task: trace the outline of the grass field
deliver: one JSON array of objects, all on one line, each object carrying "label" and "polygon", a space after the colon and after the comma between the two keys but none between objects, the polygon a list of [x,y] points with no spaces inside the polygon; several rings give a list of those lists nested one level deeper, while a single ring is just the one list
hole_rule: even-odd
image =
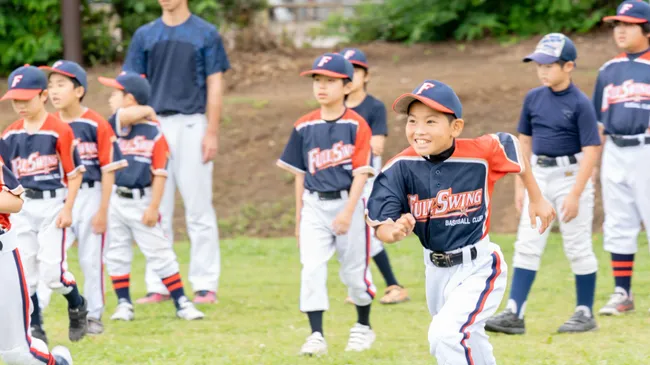
[{"label": "grass field", "polygon": [[[428,354],[427,331],[430,320],[425,303],[423,266],[420,245],[414,238],[388,248],[398,279],[410,290],[411,302],[395,306],[373,305],[371,321],[378,336],[373,350],[360,354],[344,353],[349,330],[356,317],[354,308],[343,303],[346,292],[338,277],[338,262],[331,260],[329,281],[331,308],[325,316],[325,331],[329,346],[329,355],[322,358],[301,358],[296,355],[309,332],[306,317],[298,311],[299,276],[300,266],[294,239],[241,239],[222,241],[222,273],[219,305],[201,307],[206,313],[206,319],[198,322],[186,322],[176,319],[172,302],[150,306],[136,306],[136,321],[129,323],[112,323],[108,318],[116,305],[114,293],[110,291],[107,296],[106,332],[101,336],[87,338],[73,345],[67,340],[67,325],[64,299],[57,295],[45,313],[45,327],[52,345],[63,344],[70,347],[76,364],[267,364],[271,365],[302,364],[436,364],[435,359]],[[572,313],[574,302],[573,277],[562,251],[559,235],[552,235],[527,307],[527,335],[518,337],[491,335],[498,364],[650,364],[650,346],[643,345],[649,335],[650,280],[647,242],[643,238],[636,265],[633,287],[636,294],[637,312],[620,318],[598,318],[600,331],[577,335],[556,335],[555,331]],[[613,288],[607,253],[603,253],[601,236],[596,236],[594,242],[600,263],[596,301],[596,310],[607,301]],[[137,252],[132,279],[132,295],[134,299],[144,294],[144,258]],[[494,236],[492,240],[500,244],[509,264],[512,257],[514,236]],[[189,251],[188,244],[178,244],[176,249],[186,276]],[[71,270],[81,277],[76,260],[76,249],[70,251]],[[373,276],[381,292],[385,285],[373,265]]]}]

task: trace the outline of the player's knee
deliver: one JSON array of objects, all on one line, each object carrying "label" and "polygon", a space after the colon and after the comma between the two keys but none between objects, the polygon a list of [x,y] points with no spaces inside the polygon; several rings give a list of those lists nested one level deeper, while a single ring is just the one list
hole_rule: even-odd
[{"label": "player's knee", "polygon": [[513,258],[513,267],[520,268],[534,271],[538,271],[541,264],[541,255],[536,253],[527,253],[519,251],[515,251]]},{"label": "player's knee", "polygon": [[571,268],[574,274],[579,275],[583,275],[590,274],[596,272],[598,268],[598,264],[597,259],[591,247],[582,251],[575,250],[567,253],[567,257],[570,262]]},{"label": "player's knee", "polygon": [[452,329],[448,326],[440,327],[432,324],[429,331],[429,336],[430,351],[431,355],[435,356],[440,353],[446,351],[445,349],[452,349],[457,346],[460,346],[463,335],[459,332]]}]

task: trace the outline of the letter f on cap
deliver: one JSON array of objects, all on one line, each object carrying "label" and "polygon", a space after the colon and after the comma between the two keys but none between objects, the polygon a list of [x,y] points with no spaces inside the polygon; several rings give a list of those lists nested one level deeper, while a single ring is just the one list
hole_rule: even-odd
[{"label": "letter f on cap", "polygon": [[332,57],[328,56],[323,56],[319,62],[317,66],[320,67],[322,67],[332,59]]},{"label": "letter f on cap", "polygon": [[11,88],[15,87],[19,84],[23,77],[23,75],[16,75],[12,81]]},{"label": "letter f on cap", "polygon": [[419,95],[423,92],[434,87],[435,85],[432,83],[426,82],[422,84],[416,93],[418,95]]},{"label": "letter f on cap", "polygon": [[632,8],[633,8],[633,5],[628,3],[629,4],[624,4],[621,8],[619,12],[619,14],[623,14],[625,13]]}]

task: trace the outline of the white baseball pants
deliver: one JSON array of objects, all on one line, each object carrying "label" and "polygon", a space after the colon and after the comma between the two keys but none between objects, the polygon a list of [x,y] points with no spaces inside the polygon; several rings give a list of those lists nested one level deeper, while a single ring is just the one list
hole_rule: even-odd
[{"label": "white baseball pants", "polygon": [[[106,243],[106,234],[94,234],[92,227],[92,220],[96,213],[101,202],[101,186],[100,182],[96,182],[92,189],[85,183],[79,191],[73,209],[73,224],[66,232],[66,250],[70,248],[76,240],[78,244],[78,258],[84,278],[83,296],[87,300],[88,318],[100,319],[103,313],[105,301],[105,285],[103,259],[103,253]],[[50,300],[51,290],[45,285],[39,283],[37,291],[40,307],[46,309]]]},{"label": "white baseball pants", "polygon": [[[575,184],[580,164],[576,164],[554,167],[541,167],[534,164],[535,157],[533,157],[533,173],[544,196],[553,206],[558,213],[559,225],[563,240],[563,245],[565,254],[570,263],[573,273],[577,275],[584,275],[596,272],[598,267],[597,260],[593,250],[592,239],[592,231],[594,204],[595,199],[592,181],[588,181],[579,200],[579,206],[578,215],[572,220],[566,223],[562,222],[561,217],[564,200]],[[528,196],[526,195],[520,219],[513,261],[513,267],[535,271],[539,270],[542,256],[551,230],[547,229],[541,236],[537,229],[532,229],[528,212],[529,202]]]},{"label": "white baseball pants", "polygon": [[27,285],[31,294],[35,294],[40,280],[52,290],[60,294],[67,294],[72,290],[72,286],[76,284],[74,276],[67,270],[66,255],[66,248],[65,248],[67,229],[56,228],[56,219],[64,205],[63,198],[65,190],[59,189],[55,198],[37,199],[26,199],[22,209],[19,213],[12,215],[12,222],[23,256],[23,263],[27,279]]},{"label": "white baseball pants", "polygon": [[152,269],[159,279],[168,277],[179,272],[179,266],[169,238],[164,235],[163,228],[159,223],[153,227],[146,226],[141,222],[144,212],[149,205],[151,197],[151,190],[147,187],[144,196],[136,196],[132,199],[124,198],[114,194],[111,198],[109,216],[109,242],[105,254],[106,267],[110,276],[122,276],[131,273],[131,265],[133,258],[132,242],[135,241],[145,257],[148,266]]},{"label": "white baseball pants", "polygon": [[484,330],[485,323],[497,310],[505,293],[507,278],[507,266],[498,245],[490,242],[488,237],[476,243],[477,257],[474,261],[470,260],[470,246],[452,252],[463,252],[464,258],[463,264],[448,268],[440,268],[433,265],[429,256],[431,251],[424,249],[424,256],[426,275],[426,295],[429,311],[433,318],[430,325],[428,335],[431,354],[436,357],[438,365],[495,365],[496,361],[493,355],[493,349]]},{"label": "white baseball pants", "polygon": [[305,191],[303,198],[303,208],[301,212],[300,231],[300,256],[302,267],[301,277],[300,308],[302,312],[320,311],[329,310],[329,303],[326,284],[327,278],[327,263],[335,252],[341,265],[339,275],[342,281],[348,288],[348,294],[357,305],[364,306],[371,304],[376,291],[369,268],[369,236],[370,232],[367,228],[364,217],[364,205],[360,198],[356,206],[350,226],[347,234],[338,236],[333,232],[332,224],[335,218],[347,203],[347,192],[342,192],[344,198],[336,200],[319,200],[318,194]]},{"label": "white baseball pants", "polygon": [[[30,336],[30,318],[32,307],[23,265],[19,249],[17,248],[10,251],[0,251],[0,277],[2,281],[2,286],[0,294],[0,348],[0,360],[9,365],[54,365],[54,360],[50,355],[46,344],[40,340]],[[17,240],[16,234],[12,230],[0,236],[1,241]]]},{"label": "white baseball pants", "polygon": [[[202,113],[192,115],[176,115],[160,118],[163,133],[167,139],[171,153],[165,190],[161,205],[162,225],[166,235],[173,241],[173,218],[176,188],[178,187],[184,203],[187,231],[191,244],[189,273],[188,278],[194,291],[217,291],[220,272],[220,248],[216,214],[212,201],[213,162],[202,164],[202,141],[207,125],[207,119]],[[169,292],[151,268],[147,266],[146,275],[147,291],[165,294]]]},{"label": "white baseball pants", "polygon": [[[650,169],[647,164],[650,159],[650,145],[644,145],[632,147],[618,147],[608,138],[604,146],[601,171],[601,179],[604,214],[604,249],[609,252],[620,254],[633,254],[637,252],[637,239],[643,222],[650,240]],[[645,138],[645,134],[636,137]]]}]

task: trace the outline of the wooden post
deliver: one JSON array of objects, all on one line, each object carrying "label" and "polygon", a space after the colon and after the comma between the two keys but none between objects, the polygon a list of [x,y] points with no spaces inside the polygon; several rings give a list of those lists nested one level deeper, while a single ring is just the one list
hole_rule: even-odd
[{"label": "wooden post", "polygon": [[64,59],[76,62],[82,65],[83,61],[81,27],[81,5],[80,0],[61,0],[61,25],[63,38],[64,52]]}]

